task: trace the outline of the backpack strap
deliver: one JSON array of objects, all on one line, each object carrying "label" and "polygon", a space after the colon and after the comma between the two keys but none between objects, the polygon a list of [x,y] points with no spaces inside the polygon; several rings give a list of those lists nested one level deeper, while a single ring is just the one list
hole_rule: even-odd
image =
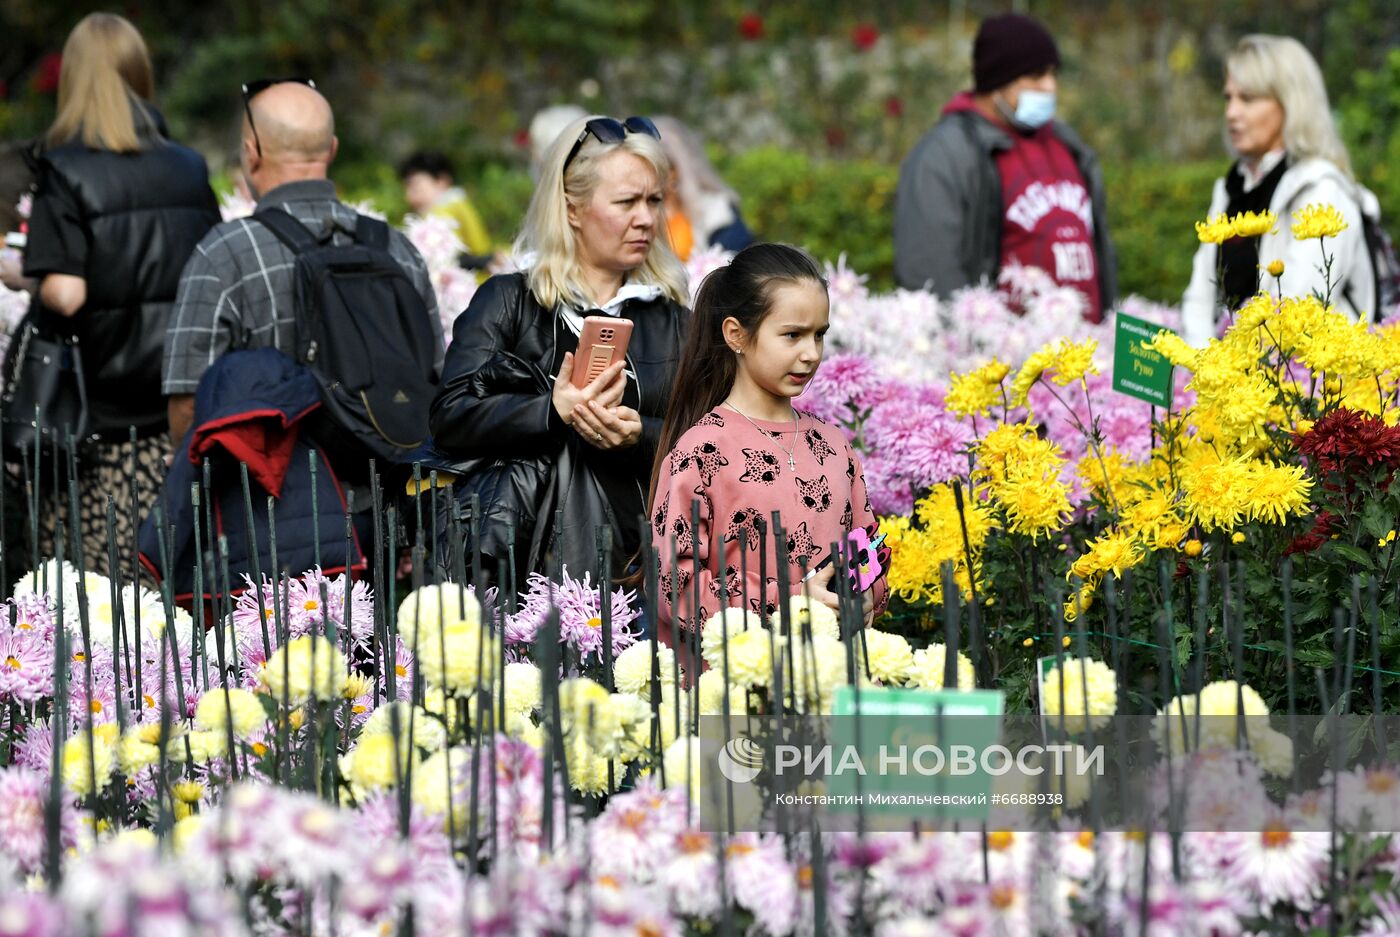
[{"label": "backpack strap", "polygon": [[356,243],[386,252],[389,248],[389,226],[385,222],[363,214],[358,214],[354,236]]},{"label": "backpack strap", "polygon": [[265,226],[287,247],[296,255],[319,246],[319,242],[308,228],[287,212],[279,208],[268,208],[256,211],[251,217]]}]

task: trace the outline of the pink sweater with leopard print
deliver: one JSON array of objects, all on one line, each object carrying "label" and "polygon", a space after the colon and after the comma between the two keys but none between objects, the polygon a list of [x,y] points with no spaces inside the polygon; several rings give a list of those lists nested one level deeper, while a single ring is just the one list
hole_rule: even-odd
[{"label": "pink sweater with leopard print", "polygon": [[[801,592],[801,560],[810,569],[828,556],[834,543],[841,543],[854,528],[866,528],[874,538],[877,521],[869,504],[860,458],[840,431],[809,414],[799,414],[798,424],[748,420],[723,405],[711,411],[681,437],[659,475],[652,503],[651,536],[661,562],[658,633],[669,644],[673,623],[686,629],[703,623],[723,605],[759,611],[761,601],[770,613],[776,608],[778,593],[772,514],[779,511],[789,560],[785,573],[792,595]],[[873,586],[877,613],[885,607],[888,589],[883,575]],[[759,518],[765,532],[766,576],[761,576]],[[700,614],[692,612],[697,569],[700,589]],[[675,608],[670,604],[673,584],[677,592]],[[697,504],[699,525],[693,523]]]}]

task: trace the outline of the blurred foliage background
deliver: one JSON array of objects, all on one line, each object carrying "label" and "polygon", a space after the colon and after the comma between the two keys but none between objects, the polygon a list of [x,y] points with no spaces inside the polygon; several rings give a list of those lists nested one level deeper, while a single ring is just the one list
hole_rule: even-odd
[{"label": "blurred foliage background", "polygon": [[240,82],[260,76],[313,75],[335,106],[343,149],[334,174],[347,198],[370,198],[393,217],[404,210],[392,165],[416,147],[449,152],[498,240],[509,241],[528,195],[526,127],[538,108],[565,102],[612,114],[670,113],[688,122],[707,139],[717,165],[742,196],[744,213],[762,237],[800,242],[827,259],[843,252],[880,287],[890,284],[892,199],[900,159],[936,119],[943,102],[969,82],[971,40],[980,17],[1014,8],[1037,15],[1055,32],[1062,52],[1061,113],[1098,148],[1109,177],[1112,219],[1126,288],[1163,301],[1180,297],[1195,245],[1191,222],[1206,211],[1210,181],[1228,165],[1221,138],[1222,61],[1238,36],[1253,31],[1295,35],[1318,57],[1361,180],[1378,193],[1393,230],[1400,206],[1400,4],[1359,0],[1098,0],[809,0],[528,0],[443,3],[426,0],[213,0],[199,5],[163,0],[107,6],[69,0],[0,0],[0,140],[20,140],[41,132],[53,115],[58,55],[70,26],[93,9],[116,9],[143,30],[156,61],[160,103],[175,135],[201,148],[216,170],[227,166],[236,148]]}]

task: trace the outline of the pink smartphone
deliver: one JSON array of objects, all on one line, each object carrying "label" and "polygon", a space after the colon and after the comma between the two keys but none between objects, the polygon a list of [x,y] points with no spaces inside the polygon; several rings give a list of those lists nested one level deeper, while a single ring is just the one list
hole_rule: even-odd
[{"label": "pink smartphone", "polygon": [[583,389],[614,363],[624,361],[634,322],[628,319],[599,316],[590,316],[585,318],[578,349],[575,355],[572,383],[578,388]]}]

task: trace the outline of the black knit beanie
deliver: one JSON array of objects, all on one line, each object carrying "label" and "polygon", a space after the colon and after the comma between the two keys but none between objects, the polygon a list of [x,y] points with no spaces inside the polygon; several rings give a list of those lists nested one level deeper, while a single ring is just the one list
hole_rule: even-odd
[{"label": "black knit beanie", "polygon": [[1025,75],[1035,75],[1061,63],[1054,39],[1042,24],[1031,17],[1019,14],[1006,14],[988,18],[981,23],[973,47],[974,92],[989,93],[1005,86]]}]

